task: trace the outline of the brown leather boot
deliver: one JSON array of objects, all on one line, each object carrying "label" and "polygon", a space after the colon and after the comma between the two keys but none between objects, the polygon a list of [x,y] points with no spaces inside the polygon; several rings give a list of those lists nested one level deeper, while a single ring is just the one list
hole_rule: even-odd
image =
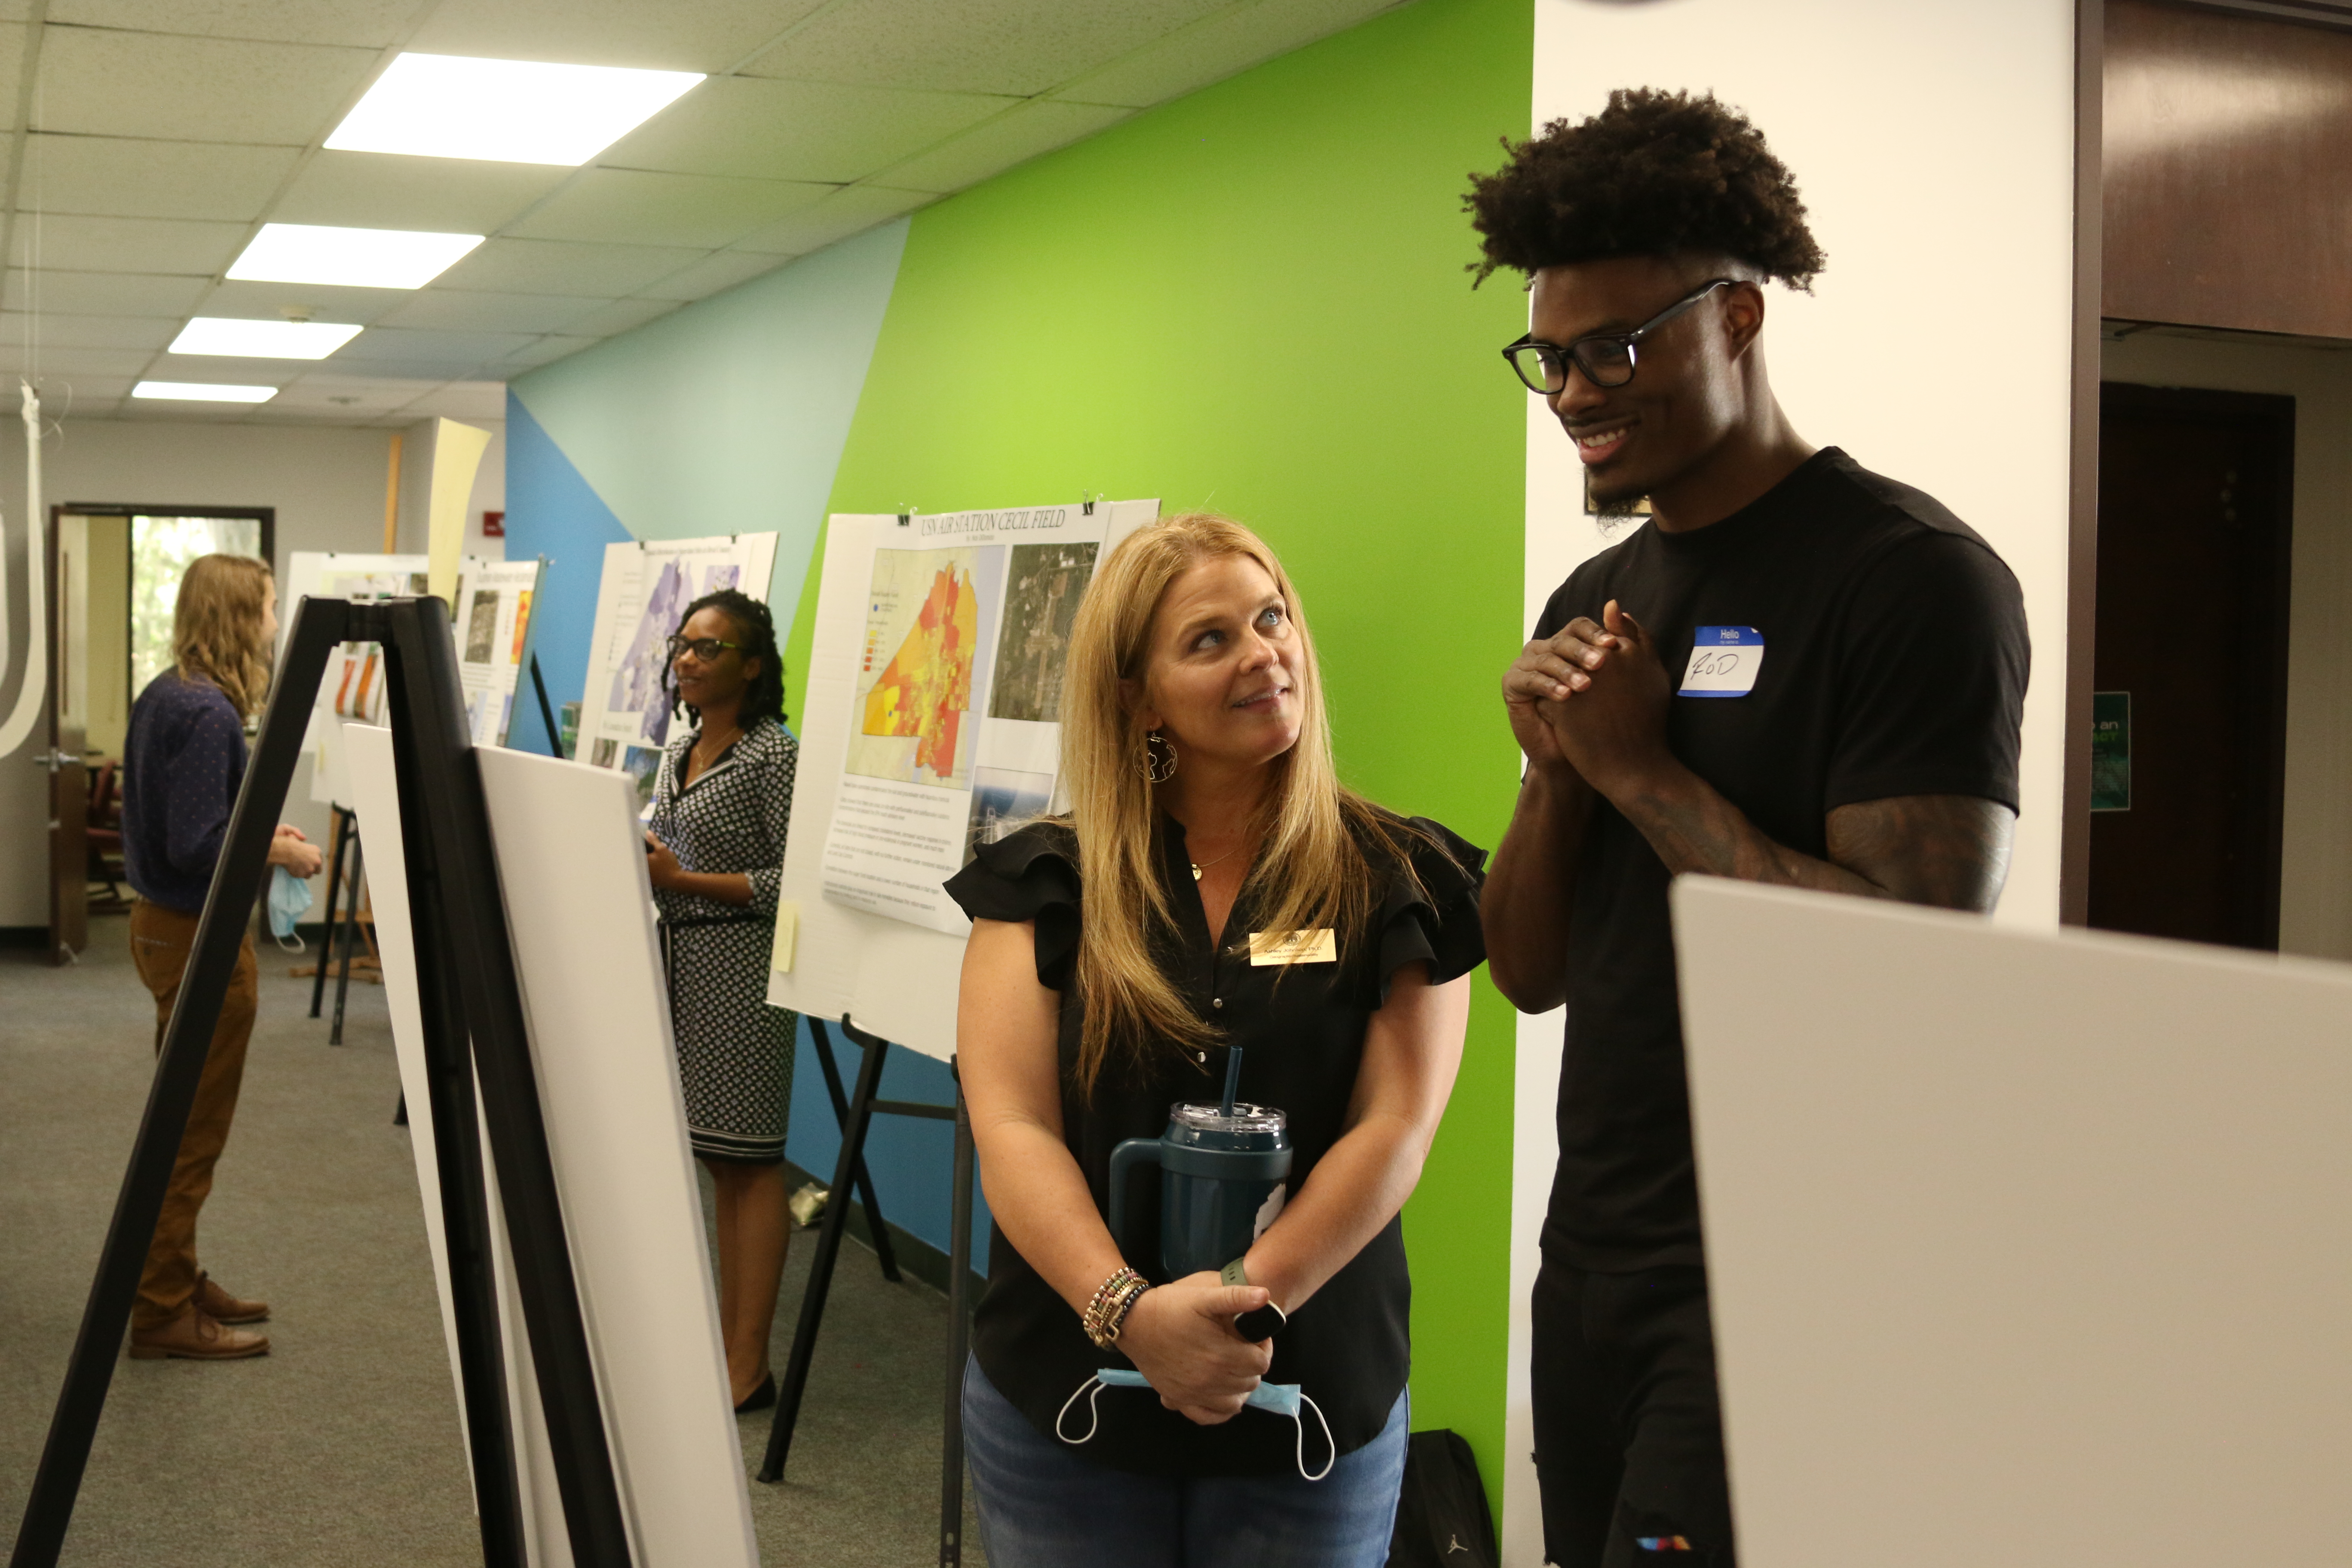
[{"label": "brown leather boot", "polygon": [[194,1300],[178,1315],[162,1324],[144,1329],[133,1328],[128,1353],[131,1359],[163,1359],[229,1360],[267,1354],[269,1347],[267,1336],[248,1330],[223,1326],[208,1315]]},{"label": "brown leather boot", "polygon": [[219,1324],[231,1325],[265,1321],[270,1316],[267,1301],[241,1300],[229,1293],[206,1273],[200,1273],[194,1302],[209,1317]]}]

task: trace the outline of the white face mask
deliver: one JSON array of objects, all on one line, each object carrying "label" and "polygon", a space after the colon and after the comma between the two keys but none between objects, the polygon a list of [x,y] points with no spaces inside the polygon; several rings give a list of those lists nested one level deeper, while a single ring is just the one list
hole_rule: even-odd
[{"label": "white face mask", "polygon": [[[1312,1483],[1327,1477],[1336,1462],[1336,1448],[1326,1420],[1316,1403],[1297,1384],[1279,1384],[1261,1382],[1249,1394],[1245,1404],[1292,1418],[1297,1433],[1297,1465],[1303,1479]],[[1063,1441],[1076,1447],[1091,1440],[1099,1427],[1097,1401],[1103,1387],[1150,1388],[1149,1381],[1138,1371],[1105,1367],[1075,1390],[1057,1415],[1055,1433]],[[1321,1469],[1310,1474],[1305,1467],[1302,1405],[1315,1414],[1322,1429],[1328,1457]],[[1085,1435],[1073,1438],[1061,1429],[1070,1409],[1083,1394],[1088,1398],[1090,1423]]]}]

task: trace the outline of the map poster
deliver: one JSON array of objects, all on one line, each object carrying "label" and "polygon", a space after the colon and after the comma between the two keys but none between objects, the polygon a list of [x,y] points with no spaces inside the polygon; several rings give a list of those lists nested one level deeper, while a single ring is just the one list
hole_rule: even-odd
[{"label": "map poster", "polygon": [[661,750],[669,738],[673,714],[664,685],[668,665],[667,639],[677,633],[688,605],[709,592],[734,587],[764,603],[769,588],[778,535],[767,531],[683,540],[645,540],[607,545],[602,574],[579,731],[580,761],[633,774],[647,795]]},{"label": "map poster", "polygon": [[971,858],[975,843],[995,838],[1051,808],[1058,769],[1062,677],[1076,612],[1104,545],[1111,511],[1076,505],[867,519],[835,518],[834,526],[865,523],[864,597],[848,685],[841,773],[824,844],[822,888],[835,901],[956,935],[969,925],[940,885]]},{"label": "map poster", "polygon": [[519,692],[527,678],[531,609],[539,591],[544,562],[535,559],[507,562],[468,561],[459,581],[454,629],[457,646],[460,687],[466,700],[468,733],[476,745],[506,745]]},{"label": "map poster", "polygon": [[[342,764],[341,727],[345,722],[376,722],[383,712],[385,690],[382,653],[375,643],[353,642],[340,645],[328,659],[302,746],[310,755],[309,795],[316,803],[349,805],[352,795]],[[301,598],[335,598],[368,602],[426,594],[426,556],[331,552],[293,552],[279,583],[279,649],[281,656]]]}]

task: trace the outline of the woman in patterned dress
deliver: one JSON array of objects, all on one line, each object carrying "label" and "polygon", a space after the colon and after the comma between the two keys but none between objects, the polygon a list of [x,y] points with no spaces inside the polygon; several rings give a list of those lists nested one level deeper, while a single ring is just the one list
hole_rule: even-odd
[{"label": "woman in patterned dress", "polygon": [[730,588],[696,600],[670,643],[669,691],[692,725],[668,743],[660,764],[647,839],[651,881],[668,937],[670,1000],[691,1146],[715,1181],[719,1312],[737,1411],[762,1408],[775,1400],[768,1346],[790,1231],[783,1160],[798,1017],[764,1001],[798,743],[782,726],[782,663],[768,607]]}]

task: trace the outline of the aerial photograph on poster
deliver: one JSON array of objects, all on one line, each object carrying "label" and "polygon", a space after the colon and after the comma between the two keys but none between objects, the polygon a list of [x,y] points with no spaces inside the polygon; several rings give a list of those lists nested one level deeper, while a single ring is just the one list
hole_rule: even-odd
[{"label": "aerial photograph on poster", "polygon": [[998,644],[989,714],[990,718],[1058,723],[1064,669],[1076,614],[1095,564],[1099,546],[1092,541],[1016,545],[1011,548],[1005,595],[1006,608]]},{"label": "aerial photograph on poster", "polygon": [[[866,632],[855,694],[855,711],[845,765],[851,773],[960,790],[967,788],[976,738],[973,721],[976,658],[984,615],[1001,584],[1002,550],[965,547],[922,551],[878,549],[874,554]],[[983,586],[979,578],[983,556],[999,582]]]}]

